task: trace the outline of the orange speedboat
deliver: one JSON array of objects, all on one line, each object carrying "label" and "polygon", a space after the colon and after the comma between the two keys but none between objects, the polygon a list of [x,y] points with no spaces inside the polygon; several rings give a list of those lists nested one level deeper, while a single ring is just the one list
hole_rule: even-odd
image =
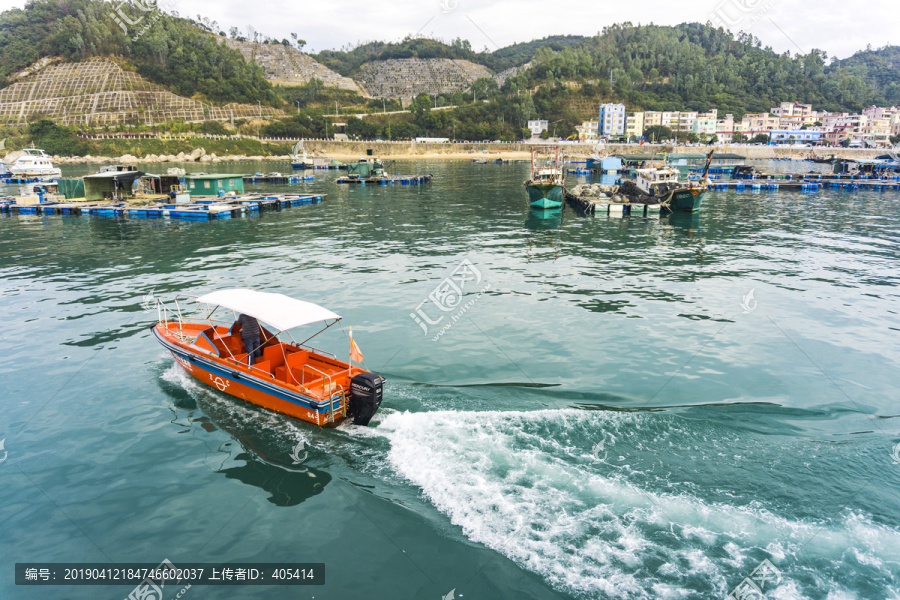
[{"label": "orange speedboat", "polygon": [[[384,379],[351,363],[363,360],[349,333],[350,361],[344,362],[332,354],[306,345],[310,340],[341,320],[340,316],[320,306],[278,294],[245,289],[226,289],[195,297],[183,295],[176,296],[170,305],[158,299],[159,322],[151,329],[159,342],[171,352],[178,364],[196,379],[221,391],[256,405],[322,426],[333,426],[349,416],[357,424],[366,426],[381,404]],[[235,329],[238,313],[255,318],[260,324],[259,348],[262,353],[251,364],[242,339]],[[179,299],[194,299],[205,309],[201,319],[191,322],[183,319]],[[314,323],[325,324],[321,330],[300,343],[293,341],[290,330]],[[234,312],[234,319],[224,321],[212,318],[220,307]],[[290,337],[290,344],[278,337]]]}]

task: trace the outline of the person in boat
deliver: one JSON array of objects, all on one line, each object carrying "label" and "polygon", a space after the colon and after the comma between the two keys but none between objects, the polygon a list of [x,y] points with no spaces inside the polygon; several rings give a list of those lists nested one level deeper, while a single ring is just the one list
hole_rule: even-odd
[{"label": "person in boat", "polygon": [[255,357],[261,356],[260,341],[260,328],[257,319],[251,316],[244,314],[240,314],[233,328],[235,332],[239,331],[246,351],[248,355],[248,364],[253,366]]}]

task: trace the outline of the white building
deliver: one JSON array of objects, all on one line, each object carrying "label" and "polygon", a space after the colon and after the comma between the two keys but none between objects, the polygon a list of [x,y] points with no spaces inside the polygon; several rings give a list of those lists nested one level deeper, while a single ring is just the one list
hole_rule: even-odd
[{"label": "white building", "polygon": [[599,113],[598,135],[602,137],[619,137],[624,136],[625,130],[625,123],[626,117],[624,104],[616,104],[608,103],[600,106]]},{"label": "white building", "polygon": [[549,124],[549,120],[528,120],[527,128],[531,131],[532,138],[539,137],[542,132],[548,130]]}]

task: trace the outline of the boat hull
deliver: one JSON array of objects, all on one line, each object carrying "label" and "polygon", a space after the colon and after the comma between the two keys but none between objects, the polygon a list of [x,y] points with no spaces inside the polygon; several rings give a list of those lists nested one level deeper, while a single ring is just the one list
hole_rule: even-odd
[{"label": "boat hull", "polygon": [[[192,345],[181,342],[169,335],[163,324],[158,324],[152,329],[156,338],[173,356],[178,365],[198,381],[227,394],[255,405],[321,426],[335,426],[347,415],[347,397],[335,394],[323,399],[304,394],[299,386],[288,386],[272,378],[256,374],[243,362],[222,358],[194,350]],[[352,373],[362,372],[354,368]]]},{"label": "boat hull", "polygon": [[686,189],[675,191],[669,205],[670,209],[674,212],[696,212],[700,210],[703,198],[706,192],[705,189]]},{"label": "boat hull", "polygon": [[526,185],[530,205],[535,208],[542,209],[549,209],[558,208],[562,206],[564,199],[564,189],[562,185],[551,183],[546,184],[529,182]]}]

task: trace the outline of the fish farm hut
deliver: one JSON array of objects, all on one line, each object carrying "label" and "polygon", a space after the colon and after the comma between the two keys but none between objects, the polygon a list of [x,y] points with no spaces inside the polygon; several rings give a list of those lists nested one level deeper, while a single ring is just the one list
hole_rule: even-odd
[{"label": "fish farm hut", "polygon": [[220,191],[225,193],[232,192],[239,194],[244,194],[243,175],[239,174],[192,174],[188,173],[183,177],[187,190],[193,195],[218,195]]}]

